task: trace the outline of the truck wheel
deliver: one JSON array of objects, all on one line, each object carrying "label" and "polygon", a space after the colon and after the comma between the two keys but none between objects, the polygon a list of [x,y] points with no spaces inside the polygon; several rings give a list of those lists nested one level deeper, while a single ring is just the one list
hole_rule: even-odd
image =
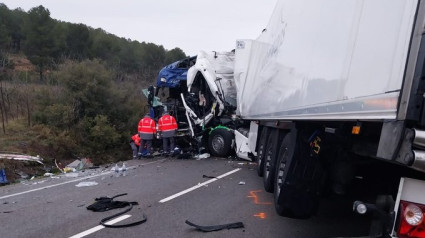
[{"label": "truck wheel", "polygon": [[209,136],[208,145],[210,153],[214,156],[223,157],[227,156],[230,154],[232,141],[233,139],[233,133],[230,131],[226,129],[222,128],[218,128],[218,129],[213,130]]},{"label": "truck wheel", "polygon": [[311,155],[311,148],[308,142],[309,134],[301,135],[295,129],[286,135],[282,142],[276,164],[276,174],[274,182],[274,202],[276,211],[279,215],[297,218],[308,218],[316,212],[318,206],[319,198],[324,182],[325,177],[325,173],[321,164],[318,158]]},{"label": "truck wheel", "polygon": [[268,129],[267,127],[263,127],[260,138],[258,146],[257,154],[256,158],[257,164],[257,172],[258,176],[262,177],[263,175],[264,165],[263,160],[264,162],[264,155],[268,137]]},{"label": "truck wheel", "polygon": [[274,186],[275,165],[276,161],[277,154],[279,151],[278,146],[278,142],[279,130],[276,129],[271,131],[269,136],[268,137],[267,143],[264,155],[263,175],[263,179],[264,187],[267,192],[273,192]]},{"label": "truck wheel", "polygon": [[287,174],[287,163],[288,159],[292,157],[294,152],[295,139],[293,137],[293,132],[287,135],[283,140],[279,153],[276,164],[276,175],[274,183],[274,202],[276,211],[279,215],[284,216],[290,216],[290,210],[279,202],[279,198],[284,196],[282,192],[283,183],[285,182],[284,178]]}]

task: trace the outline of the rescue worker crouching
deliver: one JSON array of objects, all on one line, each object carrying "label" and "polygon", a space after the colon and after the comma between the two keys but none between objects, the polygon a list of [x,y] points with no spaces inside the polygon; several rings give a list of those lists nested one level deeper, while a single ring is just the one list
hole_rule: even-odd
[{"label": "rescue worker crouching", "polygon": [[138,155],[138,152],[141,144],[141,140],[139,134],[136,134],[132,136],[130,140],[130,145],[132,149],[133,155],[133,159],[137,159]]},{"label": "rescue worker crouching", "polygon": [[174,117],[170,115],[167,111],[163,111],[163,115],[158,121],[158,130],[161,135],[163,142],[163,154],[166,156],[173,153],[175,147],[175,143],[174,138],[176,131],[178,128],[177,123]]},{"label": "rescue worker crouching", "polygon": [[141,157],[142,155],[142,149],[146,147],[147,152],[145,156],[143,157],[148,157],[148,158],[152,157],[152,141],[156,132],[156,126],[155,121],[148,115],[150,114],[146,114],[143,119],[140,120],[138,125],[138,129],[139,135],[141,139],[141,146],[139,147],[138,156]]}]

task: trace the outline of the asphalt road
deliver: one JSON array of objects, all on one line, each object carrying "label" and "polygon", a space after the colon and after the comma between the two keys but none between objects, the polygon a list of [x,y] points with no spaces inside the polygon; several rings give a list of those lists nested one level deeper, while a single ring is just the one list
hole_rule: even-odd
[{"label": "asphalt road", "polygon": [[[275,213],[273,205],[273,196],[263,190],[262,180],[256,175],[255,165],[244,162],[218,158],[210,158],[202,160],[181,160],[159,157],[155,159],[127,161],[127,170],[125,176],[117,176],[108,168],[93,170],[88,170],[76,177],[42,178],[19,184],[0,187],[0,211],[1,237],[148,237],[306,237],[310,238],[321,237],[351,237],[365,235],[367,231],[367,222],[364,218],[352,214],[350,207],[351,199],[324,199],[317,215],[309,220],[299,220],[281,217]],[[146,215],[147,221],[140,225],[123,228],[106,228],[98,225],[101,219],[119,212],[121,209],[95,213],[86,209],[96,197],[117,195],[122,193],[129,194],[116,200],[133,201],[140,203],[124,216],[120,216],[123,220],[115,224],[123,224],[136,221],[142,218],[142,214]],[[239,222],[243,222],[244,228],[205,232],[200,231],[186,224],[186,219],[198,225],[215,225]],[[77,187],[80,182],[97,182],[97,186]],[[203,175],[220,178],[204,178]]]}]

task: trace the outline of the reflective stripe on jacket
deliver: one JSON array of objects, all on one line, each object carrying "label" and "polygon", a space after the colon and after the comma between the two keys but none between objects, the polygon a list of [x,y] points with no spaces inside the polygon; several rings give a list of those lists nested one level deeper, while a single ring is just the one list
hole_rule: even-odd
[{"label": "reflective stripe on jacket", "polygon": [[165,132],[168,131],[177,130],[178,127],[176,121],[174,117],[169,115],[165,115],[161,117],[158,122],[158,130],[161,131]]},{"label": "reflective stripe on jacket", "polygon": [[156,132],[155,125],[155,121],[147,116],[139,121],[138,128],[138,132],[141,133],[154,134]]},{"label": "reflective stripe on jacket", "polygon": [[132,136],[132,141],[138,146],[140,146],[141,142],[141,138],[140,140],[139,134],[136,134]]}]

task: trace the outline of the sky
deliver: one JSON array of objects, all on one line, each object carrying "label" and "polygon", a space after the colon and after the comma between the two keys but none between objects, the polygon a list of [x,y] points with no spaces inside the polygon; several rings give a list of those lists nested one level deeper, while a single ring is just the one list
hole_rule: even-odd
[{"label": "sky", "polygon": [[133,40],[149,42],[164,46],[165,49],[170,50],[176,47],[181,48],[188,56],[196,55],[200,50],[209,51],[229,51],[235,48],[236,39],[256,39],[267,25],[277,0],[1,0],[9,9],[22,8],[25,12],[36,6],[41,5],[48,9],[53,19],[74,23],[81,23],[96,29],[101,28],[108,32],[118,36]]}]

